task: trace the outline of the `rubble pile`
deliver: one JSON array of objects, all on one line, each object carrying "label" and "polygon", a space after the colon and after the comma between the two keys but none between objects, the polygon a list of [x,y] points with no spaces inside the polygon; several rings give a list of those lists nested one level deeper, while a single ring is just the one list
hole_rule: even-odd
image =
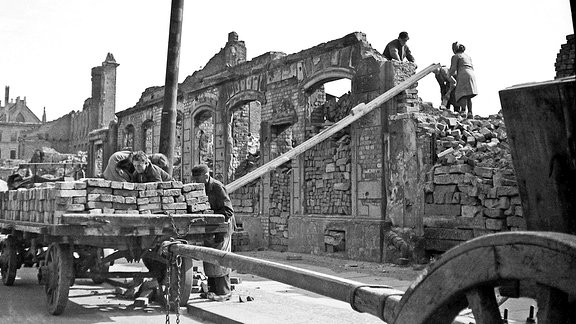
[{"label": "rubble pile", "polygon": [[194,183],[184,184],[178,181],[165,182],[139,183],[118,182],[95,178],[89,178],[76,181],[45,183],[36,188],[12,190],[0,193],[0,215],[9,220],[26,221],[51,224],[59,224],[60,215],[71,213],[98,214],[106,213],[127,214],[153,214],[158,213],[167,214],[205,213],[210,212],[210,206],[204,188],[204,184]]},{"label": "rubble pile", "polygon": [[507,141],[506,128],[501,114],[493,115],[486,118],[478,117],[471,119],[462,118],[450,112],[437,110],[426,114],[416,114],[420,136],[429,136],[435,145],[437,157],[436,163],[427,174],[424,190],[425,194],[424,219],[424,234],[427,250],[444,251],[462,242],[478,236],[501,231],[526,229],[526,225],[523,217],[518,188],[513,168],[509,145]]}]

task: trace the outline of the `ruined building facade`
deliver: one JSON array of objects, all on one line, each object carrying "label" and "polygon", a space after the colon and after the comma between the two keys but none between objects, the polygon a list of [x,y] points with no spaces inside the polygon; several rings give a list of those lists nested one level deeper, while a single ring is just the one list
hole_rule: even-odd
[{"label": "ruined building facade", "polygon": [[[443,251],[463,241],[479,235],[500,231],[522,229],[525,225],[513,173],[509,167],[509,153],[500,160],[500,152],[507,152],[504,122],[498,116],[490,120],[464,121],[434,109],[427,111],[414,85],[326,140],[260,178],[230,194],[241,230],[234,245],[240,248],[264,247],[277,250],[320,254],[331,253],[352,259],[384,261],[413,256],[412,237],[422,250]],[[415,64],[386,61],[368,42],[364,33],[353,33],[293,54],[269,52],[248,60],[245,43],[233,31],[224,46],[204,67],[190,75],[178,86],[176,142],[174,164],[174,177],[185,182],[191,182],[191,169],[195,164],[204,163],[210,166],[214,177],[226,184],[235,180],[297,146],[348,115],[354,106],[371,101],[416,73]],[[82,111],[70,113],[54,121],[39,125],[19,139],[23,151],[32,151],[39,146],[50,146],[64,153],[85,149],[89,156],[88,176],[97,176],[105,168],[108,156],[123,147],[152,153],[159,151],[161,115],[164,98],[164,86],[146,88],[135,106],[115,113],[115,85],[117,64],[110,53],[102,65],[92,69],[92,97],[86,100]],[[347,93],[338,98],[326,92],[325,84],[340,79],[349,79],[351,85]],[[501,160],[508,160],[497,168],[490,163]]]},{"label": "ruined building facade", "polygon": [[115,119],[116,101],[116,70],[118,66],[112,54],[108,53],[102,65],[92,68],[91,72],[92,80],[92,96],[84,101],[82,111],[73,111],[55,120],[38,125],[24,134],[19,139],[19,150],[21,159],[29,159],[35,150],[44,147],[50,147],[61,153],[71,153],[88,150],[89,136],[91,132],[99,129],[108,128],[110,122]]}]

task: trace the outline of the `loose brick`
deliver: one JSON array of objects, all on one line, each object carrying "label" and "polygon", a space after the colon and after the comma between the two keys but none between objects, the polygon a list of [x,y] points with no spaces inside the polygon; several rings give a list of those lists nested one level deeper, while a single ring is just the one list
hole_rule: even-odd
[{"label": "loose brick", "polygon": [[455,216],[459,216],[461,212],[461,208],[459,205],[443,204],[425,204],[425,215],[428,215],[432,216],[436,215]]}]

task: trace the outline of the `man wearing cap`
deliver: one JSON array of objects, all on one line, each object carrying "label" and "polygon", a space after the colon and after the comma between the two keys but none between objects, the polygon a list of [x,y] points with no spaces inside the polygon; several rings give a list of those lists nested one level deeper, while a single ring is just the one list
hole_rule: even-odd
[{"label": "man wearing cap", "polygon": [[173,181],[172,176],[163,170],[158,166],[151,163],[147,155],[143,151],[138,151],[133,154],[132,159],[132,163],[135,170],[132,175],[132,182],[140,183],[153,182]]},{"label": "man wearing cap", "polygon": [[390,60],[394,60],[402,62],[406,60],[406,59],[410,62],[415,63],[415,59],[413,57],[409,48],[406,44],[409,38],[408,33],[404,31],[399,34],[399,38],[389,42],[384,50],[383,55],[386,59]]},{"label": "man wearing cap", "polygon": [[[205,184],[205,189],[211,208],[215,213],[224,215],[225,219],[228,224],[228,232],[216,234],[213,242],[205,242],[206,246],[229,252],[231,251],[231,239],[235,223],[233,206],[224,185],[219,181],[210,176],[208,166],[202,164],[192,167],[192,176],[194,182]],[[224,301],[230,299],[231,294],[230,269],[218,266],[204,261],[203,265],[205,274],[208,278],[208,293],[200,295],[202,297],[217,301]]]}]

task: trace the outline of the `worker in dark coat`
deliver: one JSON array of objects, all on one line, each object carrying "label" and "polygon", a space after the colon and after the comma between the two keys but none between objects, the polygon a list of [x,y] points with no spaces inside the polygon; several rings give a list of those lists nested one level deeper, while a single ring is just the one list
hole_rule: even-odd
[{"label": "worker in dark coat", "polygon": [[[192,170],[193,181],[199,183],[204,183],[206,192],[211,208],[215,213],[224,215],[225,219],[228,224],[228,232],[216,234],[213,241],[204,242],[206,246],[228,252],[231,252],[231,240],[235,225],[234,212],[232,204],[224,185],[219,181],[210,176],[208,166],[203,164],[195,166]],[[222,301],[230,299],[231,293],[230,274],[230,269],[218,266],[204,261],[203,265],[205,274],[208,278],[208,293],[200,296],[213,300]]]},{"label": "worker in dark coat", "polygon": [[412,54],[407,44],[409,37],[407,32],[404,31],[400,33],[398,38],[389,42],[385,48],[383,54],[384,57],[389,60],[393,60],[402,62],[406,60],[410,62],[415,63],[415,59]]},{"label": "worker in dark coat", "polygon": [[153,182],[173,181],[173,177],[156,165],[152,164],[149,159],[147,155],[143,151],[138,151],[133,154],[132,159],[132,163],[135,169],[134,173],[132,175],[132,182],[140,183]]}]

